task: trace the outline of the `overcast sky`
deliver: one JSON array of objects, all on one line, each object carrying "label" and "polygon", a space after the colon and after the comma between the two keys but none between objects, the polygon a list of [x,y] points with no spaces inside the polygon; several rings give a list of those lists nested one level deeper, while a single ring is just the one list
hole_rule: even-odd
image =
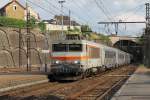
[{"label": "overcast sky", "polygon": [[[69,14],[68,8],[69,10],[70,8],[71,12],[72,19],[77,21],[81,24],[87,24],[91,26],[94,31],[100,32],[106,34],[114,33],[114,26],[112,25],[107,26],[105,25],[98,25],[97,22],[102,21],[117,21],[121,20],[126,21],[145,21],[145,3],[149,1],[150,0],[66,0],[66,2],[64,4],[64,14],[67,15]],[[53,16],[57,14],[57,15],[60,14],[60,4],[57,2],[60,0],[27,0],[29,1],[29,5],[33,7],[37,12],[39,12],[41,18],[44,19],[49,19],[53,18]],[[119,26],[119,35],[130,35],[135,36],[142,32],[142,29],[146,26],[143,24],[123,24]],[[11,0],[0,0],[0,6],[2,6]],[[26,0],[20,0],[19,1],[23,2]]]}]

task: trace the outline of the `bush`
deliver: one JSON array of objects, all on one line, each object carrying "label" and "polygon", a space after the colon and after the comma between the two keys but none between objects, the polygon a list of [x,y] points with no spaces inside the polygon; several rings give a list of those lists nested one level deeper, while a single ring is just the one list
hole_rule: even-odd
[{"label": "bush", "polygon": [[39,24],[38,22],[38,26],[43,33],[46,29],[46,26],[44,22],[40,22]]},{"label": "bush", "polygon": [[[27,24],[27,22],[23,20],[12,18],[4,17],[0,16],[0,26],[8,27],[21,28],[26,28]],[[29,23],[29,27],[32,28],[37,28],[35,27],[41,28],[39,29],[43,32],[44,30],[45,32],[46,26],[43,22],[37,23],[39,24],[35,23],[38,21],[33,17],[31,17]]]},{"label": "bush", "polygon": [[22,28],[26,26],[26,22],[24,20],[20,20],[13,18],[4,17],[0,17],[0,25],[5,27],[9,27]]},{"label": "bush", "polygon": [[92,32],[92,29],[87,25],[82,25],[81,27],[81,31],[83,34],[87,34]]}]

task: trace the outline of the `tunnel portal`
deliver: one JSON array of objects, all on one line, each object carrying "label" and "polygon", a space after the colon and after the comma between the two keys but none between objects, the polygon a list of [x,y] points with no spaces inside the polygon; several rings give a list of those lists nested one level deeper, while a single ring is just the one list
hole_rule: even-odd
[{"label": "tunnel portal", "polygon": [[133,62],[138,62],[142,63],[143,61],[143,51],[142,53],[143,49],[142,51],[142,45],[139,44],[133,41],[129,40],[120,40],[116,42],[113,46],[119,49],[129,53],[133,55],[132,63]]}]

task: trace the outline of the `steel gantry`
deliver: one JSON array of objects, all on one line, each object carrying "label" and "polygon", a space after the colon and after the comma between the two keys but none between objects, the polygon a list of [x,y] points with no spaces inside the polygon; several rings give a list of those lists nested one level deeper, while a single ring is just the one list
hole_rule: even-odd
[{"label": "steel gantry", "polygon": [[113,24],[115,25],[115,31],[117,36],[118,34],[118,28],[119,24],[135,24],[133,23],[137,24],[135,23],[139,24],[142,23],[140,24],[145,23],[146,25],[145,34],[143,34],[143,39],[144,41],[143,46],[144,44],[143,49],[143,64],[144,62],[145,66],[150,67],[150,50],[149,52],[150,48],[150,3],[146,3],[145,6],[146,4],[146,21],[137,21],[131,22],[133,21],[129,22],[122,21],[110,22],[98,22],[98,24],[102,24],[106,25]]}]

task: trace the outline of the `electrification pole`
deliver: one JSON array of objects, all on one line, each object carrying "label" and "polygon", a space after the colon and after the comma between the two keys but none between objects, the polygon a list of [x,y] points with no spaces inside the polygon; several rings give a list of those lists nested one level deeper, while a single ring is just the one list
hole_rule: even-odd
[{"label": "electrification pole", "polygon": [[59,2],[61,6],[61,19],[62,31],[62,36],[64,36],[64,21],[63,18],[64,20],[63,16],[64,18],[63,13],[63,3],[65,3],[65,0],[60,0]]},{"label": "electrification pole", "polygon": [[22,37],[21,28],[19,28],[19,68],[21,68],[22,64],[22,59],[23,61],[22,57],[22,53],[21,51],[22,45]]},{"label": "electrification pole", "polygon": [[71,28],[71,11],[69,9],[69,31]]},{"label": "electrification pole", "polygon": [[144,53],[144,62],[145,66],[150,67],[150,51],[149,53],[150,47],[150,4],[148,3],[146,3],[146,26],[144,38],[144,51],[143,49]]},{"label": "electrification pole", "polygon": [[26,23],[27,36],[26,35],[27,39],[27,71],[31,71],[30,57],[31,56],[30,47],[30,12],[28,8],[28,1],[26,0],[26,16],[27,14],[26,18],[27,24]]}]

